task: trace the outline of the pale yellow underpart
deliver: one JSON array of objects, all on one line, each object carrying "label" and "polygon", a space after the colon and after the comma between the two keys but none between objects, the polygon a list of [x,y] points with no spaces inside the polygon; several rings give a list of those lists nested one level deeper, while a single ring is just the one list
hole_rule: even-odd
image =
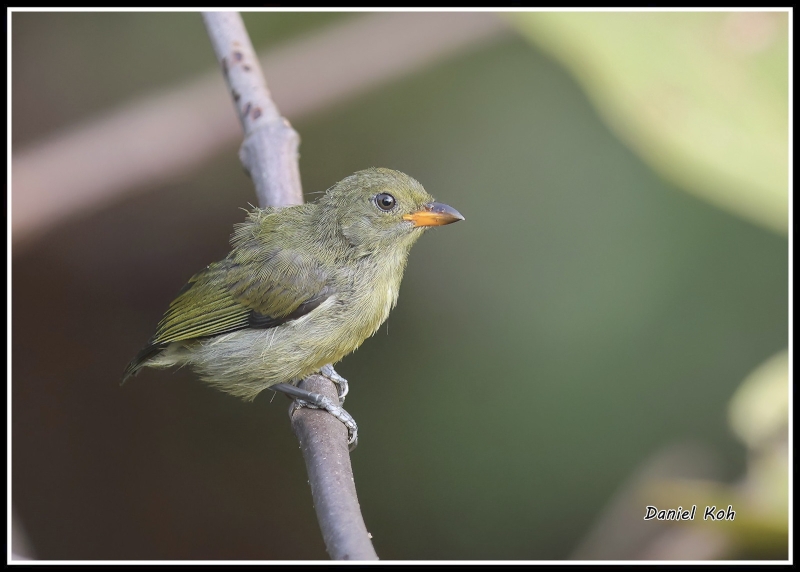
[{"label": "pale yellow underpart", "polygon": [[148,363],[152,368],[191,365],[204,381],[228,393],[250,400],[263,390],[274,384],[295,382],[317,371],[324,365],[337,362],[360,346],[363,341],[377,331],[397,302],[399,292],[391,283],[399,284],[405,266],[406,256],[399,252],[390,254],[378,265],[370,264],[360,268],[362,281],[368,273],[375,287],[358,295],[356,288],[332,296],[311,312],[300,318],[274,328],[260,330],[248,329],[221,335],[207,340],[173,343]]}]

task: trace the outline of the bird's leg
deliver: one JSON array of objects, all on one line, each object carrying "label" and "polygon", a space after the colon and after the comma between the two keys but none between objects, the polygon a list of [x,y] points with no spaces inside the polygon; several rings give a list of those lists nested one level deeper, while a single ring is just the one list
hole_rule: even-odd
[{"label": "bird's leg", "polygon": [[279,383],[269,388],[284,393],[294,398],[289,411],[291,417],[297,409],[304,407],[315,409],[324,409],[344,424],[348,431],[348,442],[349,450],[352,451],[357,446],[358,436],[357,438],[358,430],[356,422],[350,414],[340,406],[332,402],[332,400],[326,396],[321,394],[308,391],[286,383]]},{"label": "bird's leg", "polygon": [[348,381],[337,373],[331,364],[327,364],[320,369],[320,373],[337,385],[340,402],[343,404],[346,396],[349,391],[349,386]]}]

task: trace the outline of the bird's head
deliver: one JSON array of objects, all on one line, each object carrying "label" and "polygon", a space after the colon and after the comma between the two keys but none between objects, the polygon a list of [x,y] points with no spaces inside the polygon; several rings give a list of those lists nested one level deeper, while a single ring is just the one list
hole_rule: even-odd
[{"label": "bird's head", "polygon": [[354,173],[330,188],[321,200],[322,206],[336,217],[338,227],[351,244],[362,247],[373,245],[377,248],[392,246],[409,248],[426,229],[463,220],[463,216],[450,206],[435,201],[416,180],[401,172],[383,168],[372,168]]}]

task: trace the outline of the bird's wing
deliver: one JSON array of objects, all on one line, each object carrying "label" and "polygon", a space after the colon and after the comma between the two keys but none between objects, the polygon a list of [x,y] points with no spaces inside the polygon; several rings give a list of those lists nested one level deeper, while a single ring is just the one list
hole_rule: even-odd
[{"label": "bird's wing", "polygon": [[288,250],[276,250],[253,257],[236,256],[214,264],[192,278],[181,293],[172,303],[158,326],[151,343],[161,345],[172,342],[213,336],[247,328],[261,329],[274,327],[307,314],[324,302],[331,295],[327,273],[309,256],[300,252]]},{"label": "bird's wing", "polygon": [[211,265],[191,278],[171,304],[148,343],[127,367],[123,381],[138,371],[143,365],[171,343],[206,338],[249,328],[258,329],[272,328],[310,313],[334,293],[331,277],[315,251],[319,247],[315,234],[302,232],[316,205],[307,204],[281,209],[253,209],[243,223],[236,224],[231,240],[233,249],[227,258]]},{"label": "bird's wing", "polygon": [[332,293],[328,274],[317,261],[306,252],[286,249],[241,249],[222,261],[212,264],[191,278],[171,304],[148,343],[127,367],[124,380],[135,373],[142,365],[172,342],[205,338],[248,328],[263,329],[275,327],[308,314],[329,298]]}]

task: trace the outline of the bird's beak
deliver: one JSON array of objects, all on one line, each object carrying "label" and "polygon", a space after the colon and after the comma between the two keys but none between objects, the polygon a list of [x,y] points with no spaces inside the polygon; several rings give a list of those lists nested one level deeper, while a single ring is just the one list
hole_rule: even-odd
[{"label": "bird's beak", "polygon": [[455,209],[445,204],[435,202],[426,204],[422,209],[412,213],[403,215],[403,220],[412,221],[416,227],[438,226],[450,224],[464,219],[464,217]]}]

